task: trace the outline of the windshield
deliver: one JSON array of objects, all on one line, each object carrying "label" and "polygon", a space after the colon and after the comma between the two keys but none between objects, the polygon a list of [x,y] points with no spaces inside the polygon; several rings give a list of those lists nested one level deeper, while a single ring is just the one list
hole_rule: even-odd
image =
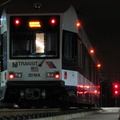
[{"label": "windshield", "polygon": [[32,57],[39,58],[48,58],[52,57],[53,58],[58,57],[59,33],[59,16],[36,16],[38,17],[32,16],[33,17],[27,16],[28,17],[24,16],[18,17],[15,16],[13,17],[14,16],[10,17],[10,48],[11,58],[28,58]]}]

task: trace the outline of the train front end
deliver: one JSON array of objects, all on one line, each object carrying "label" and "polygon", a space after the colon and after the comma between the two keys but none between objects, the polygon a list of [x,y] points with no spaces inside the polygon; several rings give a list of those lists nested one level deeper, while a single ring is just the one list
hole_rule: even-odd
[{"label": "train front end", "polygon": [[91,106],[91,104],[98,104],[99,100],[99,88],[97,87],[99,83],[98,74],[98,69],[94,66],[97,62],[92,55],[90,55],[89,51],[91,47],[89,40],[83,30],[78,19],[75,9],[71,6],[65,1],[59,1],[54,0],[50,1],[43,1],[40,3],[33,1],[29,1],[20,0],[12,3],[2,14],[1,21],[1,43],[2,47],[1,72],[1,88],[5,88],[3,90],[3,101],[17,104],[21,107],[25,107],[54,106],[62,107],[75,106]]},{"label": "train front end", "polygon": [[[13,102],[19,105],[20,106],[25,106],[29,105],[34,106],[35,103],[38,106],[43,104],[44,103],[56,101],[60,99],[61,95],[61,90],[64,86],[64,82],[61,79],[61,67],[60,52],[59,47],[60,49],[60,15],[48,14],[50,15],[33,15],[35,14],[29,15],[20,14],[16,15],[9,15],[3,14],[2,19],[2,24],[8,24],[8,25],[5,29],[5,25],[2,29],[2,40],[4,44],[6,44],[3,49],[3,55],[5,59],[2,63],[3,66],[6,65],[6,72],[4,72],[5,79],[7,88],[6,87],[6,92],[4,100],[6,102]],[[8,21],[7,21],[3,18],[8,18]],[[4,55],[5,51],[7,52],[6,56]]]}]

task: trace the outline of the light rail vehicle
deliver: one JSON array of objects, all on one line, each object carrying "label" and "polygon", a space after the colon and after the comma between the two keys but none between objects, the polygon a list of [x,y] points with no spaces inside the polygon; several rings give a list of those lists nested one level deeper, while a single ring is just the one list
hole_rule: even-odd
[{"label": "light rail vehicle", "polygon": [[88,106],[99,105],[99,98],[100,94],[99,85],[99,69],[95,66],[99,63],[95,55],[90,53],[92,47],[88,38],[81,24],[78,16],[73,6],[64,0],[59,1],[55,0],[16,0],[12,0],[6,7],[2,13],[0,26],[1,28],[1,52],[0,93],[0,100],[6,103],[14,103],[21,107],[40,107],[47,106],[52,107],[57,106],[61,107],[70,106]]}]

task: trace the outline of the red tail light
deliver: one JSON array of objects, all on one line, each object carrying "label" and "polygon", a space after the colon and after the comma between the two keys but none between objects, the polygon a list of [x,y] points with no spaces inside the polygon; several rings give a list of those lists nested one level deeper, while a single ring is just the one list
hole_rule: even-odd
[{"label": "red tail light", "polygon": [[12,72],[10,72],[9,75],[9,79],[14,79],[15,78],[15,74]]},{"label": "red tail light", "polygon": [[113,92],[115,93],[113,94],[118,95],[119,92],[117,90]]},{"label": "red tail light", "polygon": [[50,21],[51,24],[54,25],[56,24],[56,19],[52,18]]},{"label": "red tail light", "polygon": [[19,25],[20,24],[20,20],[19,19],[15,19],[14,23],[15,25]]},{"label": "red tail light", "polygon": [[60,76],[59,72],[56,72],[54,76],[55,79],[59,79],[60,77]]}]

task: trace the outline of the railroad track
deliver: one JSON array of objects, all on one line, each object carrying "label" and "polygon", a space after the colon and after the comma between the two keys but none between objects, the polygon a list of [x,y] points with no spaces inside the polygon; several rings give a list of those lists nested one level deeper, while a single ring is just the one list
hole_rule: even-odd
[{"label": "railroad track", "polygon": [[56,108],[52,108],[54,109],[0,109],[0,120],[25,120],[35,118],[46,117],[52,115],[50,116],[60,113],[60,109]]},{"label": "railroad track", "polygon": [[94,111],[99,109],[90,109],[92,110],[88,109],[71,109],[64,111],[60,110],[62,109],[56,108],[51,108],[49,109],[47,108],[43,109],[0,109],[0,120],[27,120],[41,118],[50,117],[63,115],[76,113],[85,112]]}]

